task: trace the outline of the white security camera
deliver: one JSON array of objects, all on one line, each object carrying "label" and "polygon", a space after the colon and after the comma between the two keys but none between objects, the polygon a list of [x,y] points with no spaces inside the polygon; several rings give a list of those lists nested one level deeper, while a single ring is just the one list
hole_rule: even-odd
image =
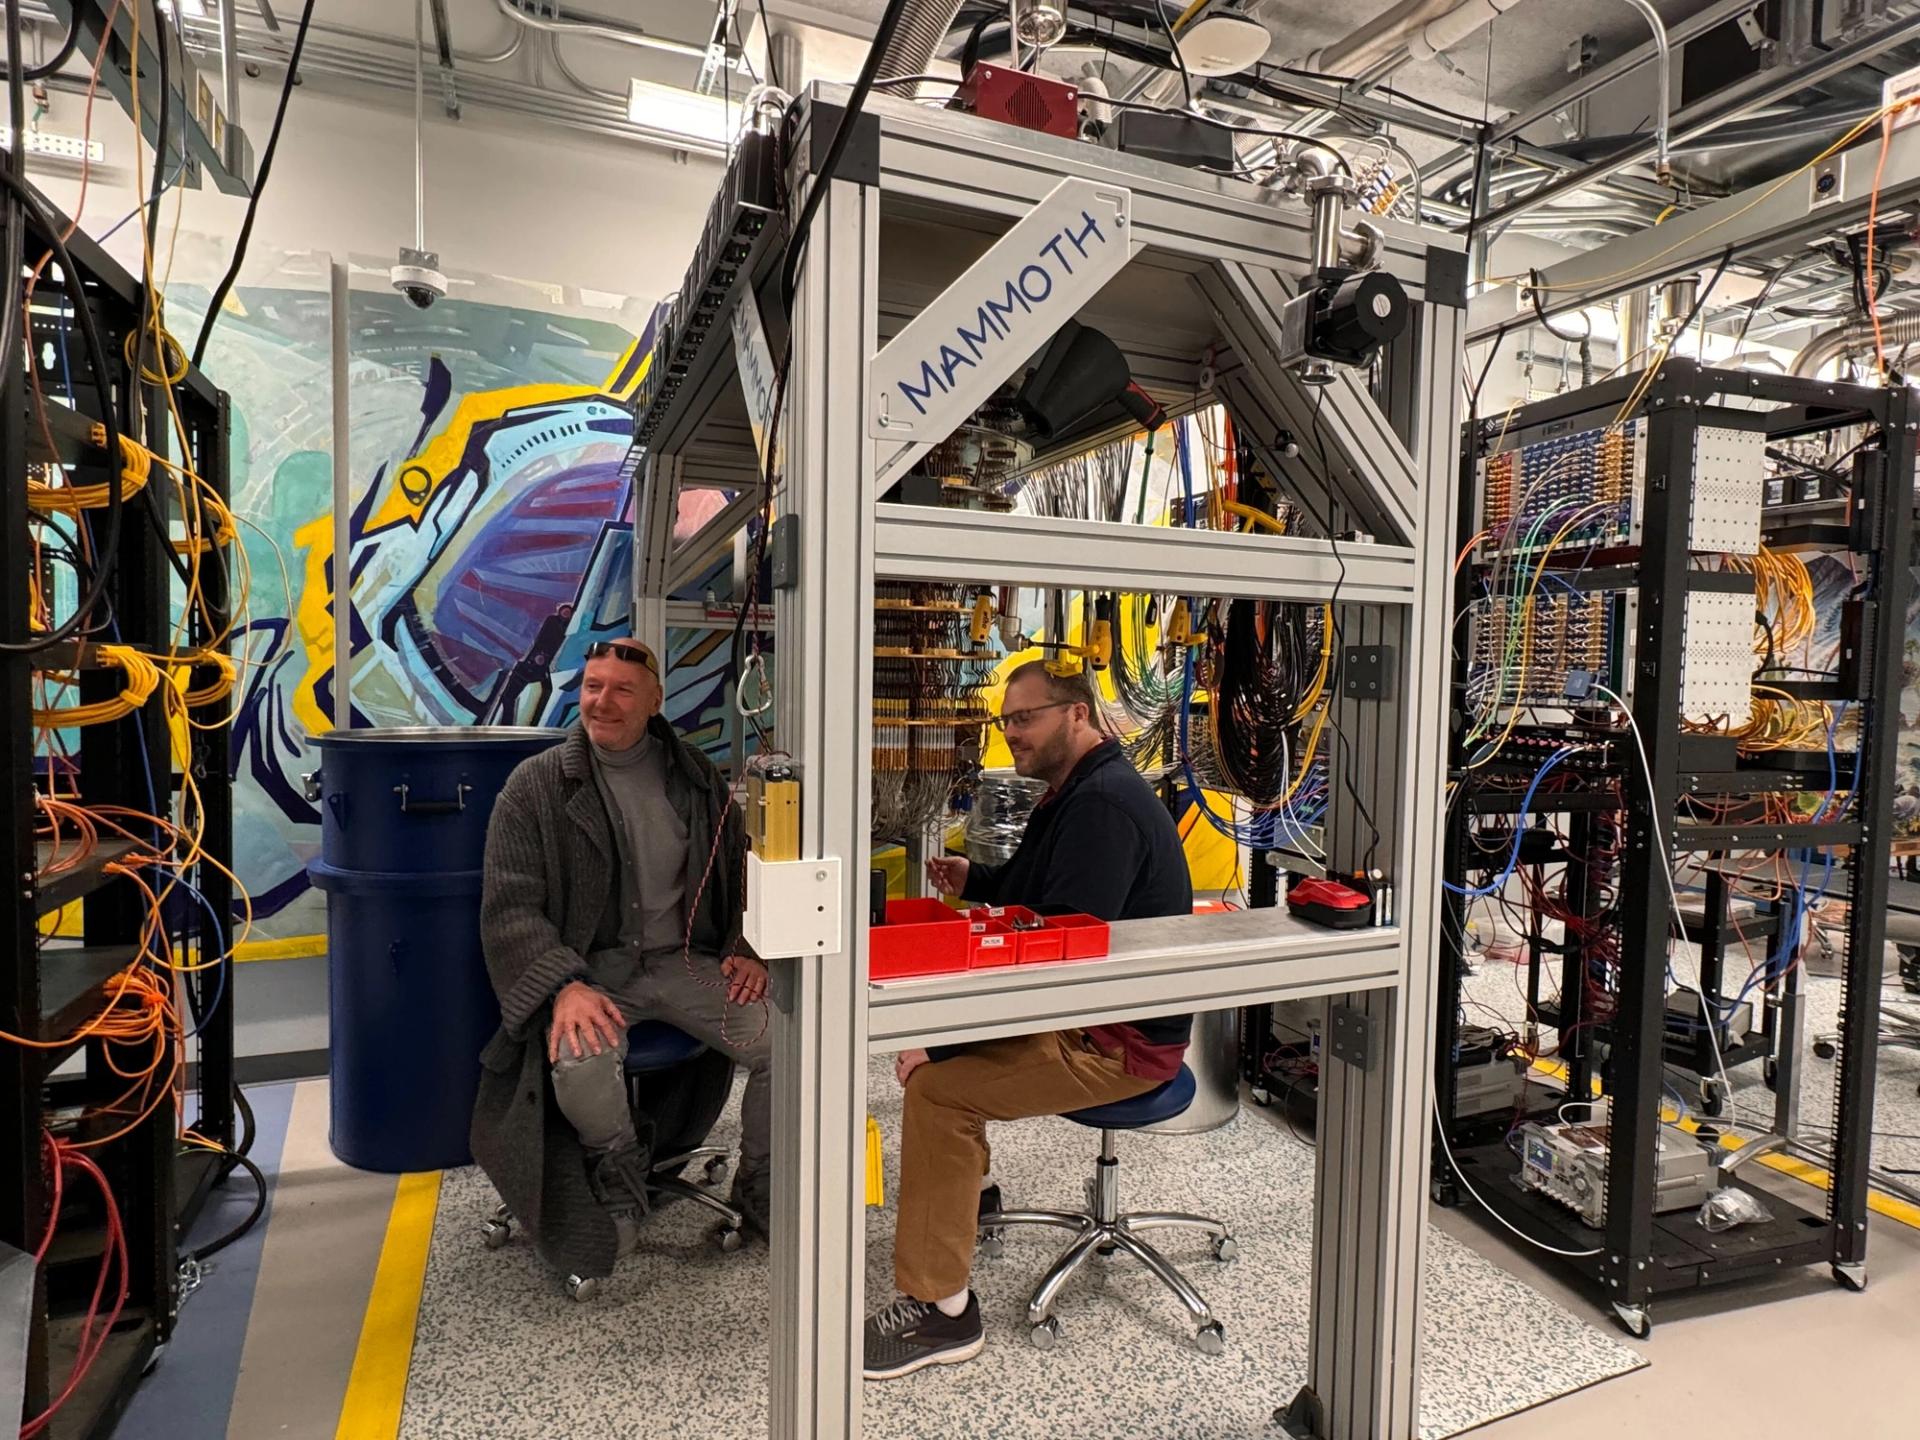
[{"label": "white security camera", "polygon": [[399,262],[390,271],[391,284],[415,307],[424,310],[429,308],[447,293],[446,279],[439,269],[438,253],[402,247],[399,253]]}]

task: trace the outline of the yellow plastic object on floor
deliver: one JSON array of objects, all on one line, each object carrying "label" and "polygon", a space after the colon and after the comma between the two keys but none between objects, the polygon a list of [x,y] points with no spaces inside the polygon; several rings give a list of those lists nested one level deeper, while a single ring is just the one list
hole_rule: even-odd
[{"label": "yellow plastic object on floor", "polygon": [[881,1134],[877,1121],[869,1114],[866,1123],[866,1169],[865,1202],[868,1207],[884,1207],[883,1152]]}]

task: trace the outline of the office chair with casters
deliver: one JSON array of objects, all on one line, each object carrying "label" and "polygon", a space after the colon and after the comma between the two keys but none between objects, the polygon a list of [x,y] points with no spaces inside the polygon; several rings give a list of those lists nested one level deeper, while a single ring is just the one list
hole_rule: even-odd
[{"label": "office chair with casters", "polygon": [[[719,1104],[709,1106],[707,1112],[664,1118],[654,1124],[670,1152],[651,1161],[647,1183],[649,1206],[668,1198],[687,1199],[713,1212],[723,1223],[714,1233],[715,1244],[726,1253],[739,1250],[744,1242],[744,1219],[739,1210],[702,1185],[683,1178],[682,1170],[698,1161],[709,1184],[726,1169],[730,1153],[724,1148],[700,1145],[682,1146],[675,1142],[683,1136],[705,1137],[730,1093],[730,1082],[713,1087]],[[704,1059],[710,1054],[702,1043],[666,1022],[647,1020],[630,1027],[624,1069],[630,1107],[639,1115],[649,1114],[644,1082],[649,1077]],[[514,1217],[502,1203],[483,1224],[483,1241],[488,1249],[499,1249],[511,1240]],[[569,1298],[584,1302],[595,1298],[603,1284],[602,1279],[569,1274],[564,1281]],[[730,1081],[731,1064],[724,1066]]]},{"label": "office chair with casters", "polygon": [[1223,1222],[1194,1215],[1164,1212],[1120,1213],[1116,1132],[1141,1128],[1174,1118],[1189,1108],[1195,1096],[1195,1078],[1183,1064],[1177,1075],[1154,1090],[1130,1099],[1066,1114],[1063,1118],[1101,1131],[1101,1149],[1093,1178],[1086,1182],[1087,1211],[1017,1211],[988,1213],[978,1220],[983,1255],[1001,1254],[1001,1233],[1011,1225],[1042,1225],[1074,1231],[1075,1237],[1033,1290],[1028,1306],[1029,1338],[1037,1348],[1052,1348],[1062,1331],[1053,1309],[1062,1289],[1091,1255],[1124,1251],[1145,1265],[1187,1308],[1197,1325],[1195,1343],[1204,1354],[1217,1355],[1224,1350],[1225,1331],[1201,1296],[1174,1265],[1140,1235],[1155,1229],[1196,1229],[1212,1236],[1214,1260],[1225,1264],[1237,1255],[1237,1243]]}]

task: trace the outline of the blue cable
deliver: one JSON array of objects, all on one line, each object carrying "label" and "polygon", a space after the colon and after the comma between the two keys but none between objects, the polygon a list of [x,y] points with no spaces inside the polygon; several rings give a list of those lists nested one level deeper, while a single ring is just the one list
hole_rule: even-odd
[{"label": "blue cable", "polygon": [[[214,966],[218,983],[211,1001],[204,1012],[200,1008],[195,997],[195,988],[189,975],[185,988],[195,1014],[196,1025],[194,1030],[188,1033],[188,1038],[198,1035],[204,1026],[206,1016],[217,1012],[225,996],[228,970],[233,962],[227,958]],[[217,948],[215,954],[225,956],[227,950],[225,933],[214,908],[196,887],[176,875],[172,882],[197,900],[211,923]]]},{"label": "blue cable", "polygon": [[1482,897],[1500,891],[1517,868],[1525,831],[1525,822],[1531,801],[1544,777],[1564,759],[1575,753],[1580,747],[1567,746],[1557,751],[1544,762],[1531,781],[1524,795],[1515,820],[1512,848],[1504,869],[1495,879],[1484,886],[1470,888],[1457,886],[1449,882],[1441,882],[1448,892],[1470,898]]}]

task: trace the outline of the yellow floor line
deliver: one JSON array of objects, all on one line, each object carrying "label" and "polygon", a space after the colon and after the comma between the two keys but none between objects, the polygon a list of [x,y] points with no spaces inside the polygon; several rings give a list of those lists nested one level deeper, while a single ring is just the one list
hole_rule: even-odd
[{"label": "yellow floor line", "polygon": [[275,940],[261,940],[244,942],[235,948],[234,957],[239,962],[254,962],[297,959],[325,955],[327,951],[327,937],[322,933]]},{"label": "yellow floor line", "polygon": [[336,1440],[395,1440],[399,1431],[425,1273],[441,1181],[441,1171],[404,1174],[399,1179],[336,1432]]},{"label": "yellow floor line", "polygon": [[[1826,1169],[1787,1155],[1769,1154],[1760,1157],[1758,1163],[1770,1169],[1824,1191],[1831,1189],[1831,1174]],[[1869,1188],[1868,1207],[1871,1212],[1916,1229],[1920,1229],[1920,1206]],[[1561,1062],[1541,1059],[1535,1061],[1532,1067],[1536,1072],[1564,1082],[1567,1078],[1567,1067]],[[1748,1142],[1736,1135],[1722,1137],[1720,1142],[1727,1150],[1738,1150]],[[1689,1118],[1678,1122],[1680,1127],[1690,1133],[1697,1132],[1699,1123]],[[1662,1119],[1670,1122],[1678,1112],[1663,1106]],[[1592,1086],[1596,1095],[1601,1093],[1597,1079]]]}]

